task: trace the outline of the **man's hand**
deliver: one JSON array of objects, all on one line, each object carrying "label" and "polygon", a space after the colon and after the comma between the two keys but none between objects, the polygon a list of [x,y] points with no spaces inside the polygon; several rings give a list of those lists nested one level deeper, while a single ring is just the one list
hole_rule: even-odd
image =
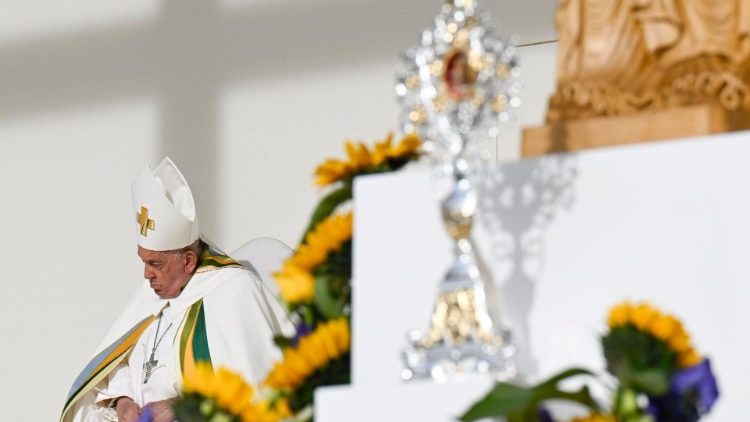
[{"label": "man's hand", "polygon": [[153,422],[170,422],[174,420],[174,415],[172,407],[175,403],[177,399],[175,398],[165,400],[148,403],[145,407],[147,407],[151,409],[153,413]]},{"label": "man's hand", "polygon": [[139,416],[140,412],[140,407],[131,399],[127,397],[122,397],[117,400],[116,405],[116,410],[119,422],[136,422]]}]

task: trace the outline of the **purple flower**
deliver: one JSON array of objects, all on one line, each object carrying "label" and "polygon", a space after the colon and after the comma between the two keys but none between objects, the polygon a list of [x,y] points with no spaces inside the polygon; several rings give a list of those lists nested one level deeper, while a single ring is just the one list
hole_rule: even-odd
[{"label": "purple flower", "polygon": [[308,325],[303,322],[296,325],[296,333],[292,341],[292,346],[296,348],[300,340],[304,337],[311,333],[311,329]]},{"label": "purple flower", "polygon": [[708,412],[719,397],[717,382],[711,370],[710,361],[705,358],[701,363],[677,372],[672,377],[670,391],[666,395],[658,397],[650,397],[648,411],[658,422],[685,422],[698,421],[702,415]]},{"label": "purple flower", "polygon": [[548,410],[542,407],[539,407],[538,412],[538,422],[554,422],[551,415]]},{"label": "purple flower", "polygon": [[706,358],[701,363],[685,369],[678,372],[673,375],[671,386],[671,390],[681,395],[690,394],[695,394],[698,410],[701,414],[706,413],[710,410],[718,398],[719,394],[717,382],[711,370],[710,360]]}]

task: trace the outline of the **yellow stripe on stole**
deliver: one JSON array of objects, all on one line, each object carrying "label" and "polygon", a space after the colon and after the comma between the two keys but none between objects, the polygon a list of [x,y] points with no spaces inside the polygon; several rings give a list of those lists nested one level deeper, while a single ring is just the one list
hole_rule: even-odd
[{"label": "yellow stripe on stole", "polygon": [[185,348],[184,352],[183,371],[183,379],[190,377],[195,377],[197,373],[196,363],[194,359],[193,346],[193,341],[195,324],[194,324],[189,334]]},{"label": "yellow stripe on stole", "polygon": [[95,386],[106,377],[128,356],[128,353],[124,353],[113,360],[100,372],[88,381],[88,385],[80,390],[71,400],[69,405],[64,409],[60,420],[64,422],[67,413],[79,399],[89,392]]},{"label": "yellow stripe on stole", "polygon": [[79,399],[89,392],[115,368],[120,363],[128,356],[128,352],[132,349],[141,335],[156,317],[153,314],[143,321],[139,327],[124,340],[94,369],[79,391],[69,402],[63,411],[60,420],[63,421],[67,413]]},{"label": "yellow stripe on stole", "polygon": [[141,335],[155,319],[155,315],[152,315],[137,329],[125,340],[113,350],[111,354],[101,363],[96,367],[92,374],[96,374],[103,368],[108,365],[111,360],[124,353],[134,345],[140,337]]}]

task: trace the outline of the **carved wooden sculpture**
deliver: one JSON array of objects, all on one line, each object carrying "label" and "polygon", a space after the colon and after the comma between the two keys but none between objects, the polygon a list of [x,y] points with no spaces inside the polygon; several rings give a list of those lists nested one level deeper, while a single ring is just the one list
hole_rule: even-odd
[{"label": "carved wooden sculpture", "polygon": [[[556,20],[559,36],[557,88],[550,100],[547,127],[527,130],[524,136],[524,155],[537,155],[543,152],[725,131],[748,127],[750,121],[750,48],[750,0],[560,0]],[[677,127],[688,116],[701,124],[691,128]],[[626,133],[608,137],[612,129],[623,128]],[[595,119],[606,116],[630,116],[607,120]],[[580,139],[584,136],[594,136],[605,139]]]}]

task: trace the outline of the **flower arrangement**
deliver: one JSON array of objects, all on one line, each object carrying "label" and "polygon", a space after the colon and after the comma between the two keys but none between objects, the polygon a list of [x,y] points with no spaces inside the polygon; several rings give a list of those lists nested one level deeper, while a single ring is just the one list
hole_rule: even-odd
[{"label": "flower arrangement", "polygon": [[255,392],[253,388],[243,380],[241,376],[225,368],[220,368],[216,371],[207,363],[199,361],[195,372],[186,376],[183,383],[183,394],[174,407],[175,415],[178,420],[186,422],[201,422],[205,421],[220,422],[275,422],[289,416],[290,412],[285,400],[277,400],[272,404],[266,401],[254,401]]},{"label": "flower arrangement", "polygon": [[[314,301],[315,297],[316,276],[333,273],[337,278],[348,278],[350,274],[349,268],[337,268],[335,263],[341,263],[350,251],[350,243],[352,235],[352,213],[345,213],[326,217],[308,233],[304,241],[298,248],[292,257],[285,262],[281,270],[274,274],[280,289],[281,297],[291,308],[298,309],[306,304]],[[330,307],[323,306],[320,311],[326,312]]]},{"label": "flower arrangement", "polygon": [[414,134],[408,135],[394,146],[392,140],[393,136],[391,132],[384,140],[376,143],[372,150],[362,143],[346,142],[345,147],[348,156],[346,160],[328,159],[318,166],[315,172],[315,183],[319,186],[327,186],[335,182],[341,181],[350,183],[353,177],[362,174],[377,173],[396,170],[419,155],[419,149],[421,145],[420,139]]},{"label": "flower arrangement", "polygon": [[[636,420],[677,421],[697,421],[703,413],[708,412],[718,397],[718,389],[710,367],[710,361],[701,357],[692,345],[690,337],[679,320],[673,316],[665,314],[647,303],[635,304],[624,302],[612,308],[608,317],[609,332],[601,338],[608,371],[618,379],[619,385],[613,404],[613,413],[624,421]],[[637,404],[637,397],[641,395],[648,397],[648,404],[645,408]]]},{"label": "flower arrangement", "polygon": [[283,359],[274,366],[264,383],[276,396],[286,401],[298,421],[312,419],[313,390],[319,386],[350,383],[350,348],[351,278],[353,213],[343,209],[352,198],[352,184],[356,176],[397,170],[420,156],[421,141],[414,135],[408,135],[395,144],[391,134],[369,149],[364,143],[347,142],[345,146],[347,157],[343,159],[327,159],[315,169],[315,184],[328,190],[313,211],[311,220],[296,250],[275,275],[281,295],[296,327],[296,335],[288,338],[282,337],[274,339],[283,351]]},{"label": "flower arrangement", "polygon": [[543,400],[560,399],[576,402],[590,408],[592,413],[586,417],[573,419],[572,422],[695,422],[709,411],[719,396],[718,388],[708,359],[702,357],[692,344],[690,337],[680,320],[659,310],[648,303],[633,303],[625,301],[613,307],[608,314],[608,331],[600,338],[607,370],[617,381],[611,405],[607,411],[592,399],[586,386],[574,392],[559,389],[557,385],[562,381],[573,377],[587,376],[596,381],[592,372],[581,369],[569,370],[535,386],[523,387],[499,382],[488,395],[475,404],[461,417],[461,421],[471,421],[490,416],[505,416],[509,422],[554,421],[542,407]]}]

